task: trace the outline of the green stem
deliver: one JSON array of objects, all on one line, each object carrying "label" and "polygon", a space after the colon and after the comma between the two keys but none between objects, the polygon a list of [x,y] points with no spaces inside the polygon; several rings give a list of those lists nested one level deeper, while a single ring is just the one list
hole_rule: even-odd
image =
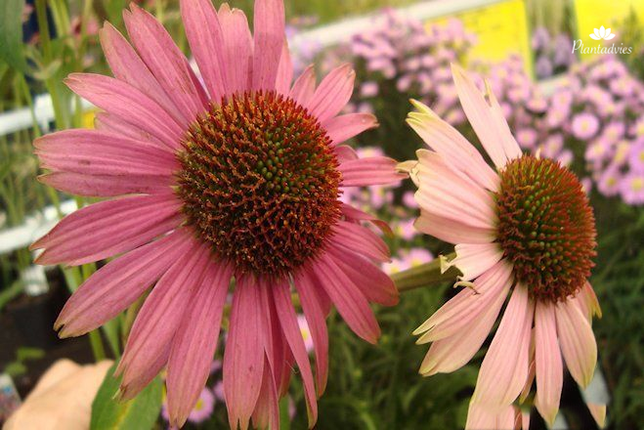
[{"label": "green stem", "polygon": [[97,362],[105,359],[106,356],[100,333],[97,329],[88,334],[89,336],[90,343],[93,353],[94,357]]},{"label": "green stem", "polygon": [[[448,269],[445,273],[441,273],[440,260],[436,259],[429,263],[400,272],[393,274],[391,277],[400,292],[404,292],[419,288],[432,286],[449,282],[455,282],[460,273],[456,268],[452,267]],[[444,256],[449,260],[454,259],[455,253]]]}]

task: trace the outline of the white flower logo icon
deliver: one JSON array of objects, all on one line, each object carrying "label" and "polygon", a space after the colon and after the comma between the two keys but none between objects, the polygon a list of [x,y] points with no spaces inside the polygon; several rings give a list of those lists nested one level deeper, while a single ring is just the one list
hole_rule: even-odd
[{"label": "white flower logo icon", "polygon": [[595,28],[594,29],[594,33],[589,35],[591,38],[595,40],[610,40],[614,38],[615,34],[611,33],[611,28],[606,28],[602,25],[599,29]]}]

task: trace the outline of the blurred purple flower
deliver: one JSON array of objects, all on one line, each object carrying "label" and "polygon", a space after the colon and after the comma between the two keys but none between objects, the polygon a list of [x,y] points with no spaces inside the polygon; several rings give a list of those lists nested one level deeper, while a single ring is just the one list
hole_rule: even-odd
[{"label": "blurred purple flower", "polygon": [[596,135],[599,129],[600,124],[598,119],[595,115],[586,112],[578,114],[573,117],[571,126],[573,135],[580,140],[587,140],[591,138]]}]

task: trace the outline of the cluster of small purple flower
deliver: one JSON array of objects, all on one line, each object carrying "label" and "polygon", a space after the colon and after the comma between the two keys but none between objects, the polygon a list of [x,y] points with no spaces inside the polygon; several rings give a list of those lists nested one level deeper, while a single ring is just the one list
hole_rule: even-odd
[{"label": "cluster of small purple flower", "polygon": [[352,107],[354,111],[374,112],[373,102],[378,98],[395,91],[431,104],[437,113],[452,123],[460,123],[465,120],[457,100],[456,94],[451,77],[449,63],[461,61],[475,40],[474,36],[466,32],[460,20],[452,19],[444,25],[432,25],[427,27],[420,21],[408,18],[393,10],[387,10],[378,19],[371,30],[355,35],[348,47],[349,54],[357,65],[359,87]]},{"label": "cluster of small purple flower", "polygon": [[569,34],[561,33],[553,38],[545,27],[539,27],[534,30],[532,40],[532,49],[534,54],[535,68],[535,73],[539,79],[547,78],[556,74],[562,73],[568,70],[571,65],[575,62],[576,58],[572,51],[572,38]]}]

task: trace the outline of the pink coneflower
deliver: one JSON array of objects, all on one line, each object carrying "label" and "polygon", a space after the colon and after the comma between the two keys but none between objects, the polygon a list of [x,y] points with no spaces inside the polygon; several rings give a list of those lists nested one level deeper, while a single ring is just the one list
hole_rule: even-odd
[{"label": "pink coneflower", "polygon": [[[481,94],[463,70],[455,67],[453,71],[458,94],[467,117],[496,168],[492,169],[468,141],[427,107],[416,101],[418,112],[410,113],[408,122],[433,151],[418,150],[419,161],[400,164],[402,169],[408,170],[419,189],[415,196],[422,210],[416,225],[419,230],[456,245],[456,258],[445,263],[445,268],[453,265],[463,273],[457,286],[467,286],[418,328],[414,333],[420,336],[418,344],[433,343],[420,368],[422,375],[451,372],[465,365],[480,348],[493,326],[508,296],[509,300],[498,329],[482,364],[472,402],[495,412],[512,405],[528,381],[530,362],[535,363],[537,385],[536,404],[543,417],[551,424],[558,410],[563,378],[562,353],[569,370],[580,385],[586,386],[590,380],[596,363],[596,345],[590,322],[591,314],[600,312],[593,290],[587,280],[595,253],[595,230],[593,212],[577,178],[555,161],[522,154],[501,112],[498,102],[492,93]],[[534,341],[534,356],[529,352]]]},{"label": "pink coneflower", "polygon": [[[61,190],[79,195],[116,198],[90,205],[65,218],[32,248],[44,248],[39,263],[78,265],[124,254],[97,271],[69,300],[55,324],[62,337],[83,335],[112,319],[153,286],[135,322],[116,373],[123,376],[120,397],[131,399],[166,365],[170,424],[182,425],[198,399],[211,367],[229,284],[235,280],[223,366],[223,377],[231,428],[247,428],[251,415],[256,426],[279,428],[278,398],[286,393],[293,364],[297,364],[304,383],[311,427],[317,420],[316,397],[324,391],[327,377],[327,334],[325,319],[333,303],[350,327],[363,339],[375,343],[381,331],[368,303],[396,304],[398,294],[391,280],[373,263],[390,260],[386,243],[360,222],[378,220],[337,199],[345,188],[396,183],[395,161],[384,157],[361,158],[342,142],[377,124],[372,114],[338,115],[352,95],[355,74],[347,64],[331,71],[317,87],[312,66],[292,84],[292,71],[284,33],[284,8],[282,0],[256,0],[252,36],[243,12],[223,4],[217,12],[209,0],[183,0],[180,5],[187,38],[205,83],[201,85],[167,32],[153,16],[135,6],[123,14],[132,45],[109,23],[101,30],[101,42],[115,78],[92,74],[72,74],[66,81],[71,89],[103,110],[97,117],[97,130],[68,130],[45,136],[35,143],[42,167],[52,171],[41,180]],[[316,386],[291,299],[294,286],[311,329],[316,355]]]}]

